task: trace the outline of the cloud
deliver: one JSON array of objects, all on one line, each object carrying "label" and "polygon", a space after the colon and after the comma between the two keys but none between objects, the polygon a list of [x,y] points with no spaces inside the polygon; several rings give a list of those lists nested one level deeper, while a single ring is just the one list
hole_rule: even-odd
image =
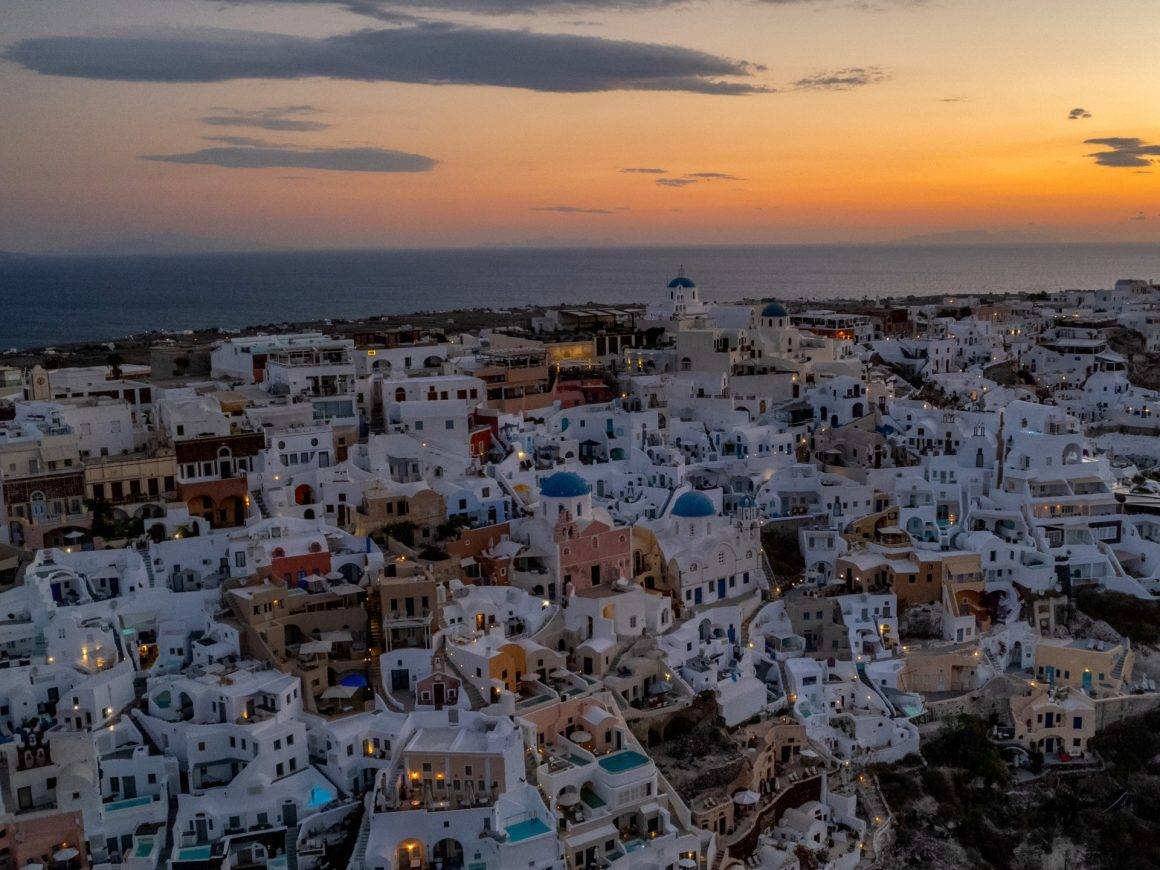
[{"label": "cloud", "polygon": [[419,19],[413,13],[402,11],[401,7],[428,12],[462,12],[484,15],[506,15],[544,12],[611,11],[624,11],[643,10],[690,5],[690,0],[224,0],[231,5],[272,5],[337,6],[353,13],[392,23],[411,22]]},{"label": "cloud", "polygon": [[1130,221],[1147,221],[1147,216],[1142,212],[1138,212],[1129,218]]},{"label": "cloud", "polygon": [[668,170],[662,168],[652,167],[625,167],[618,170],[622,173],[635,174],[665,174]]},{"label": "cloud", "polygon": [[683,187],[697,183],[697,180],[692,178],[659,178],[655,180],[656,184],[669,187]]},{"label": "cloud", "polygon": [[317,39],[276,33],[211,30],[150,32],[143,35],[38,37],[17,41],[3,56],[41,74],[92,79],[149,82],[218,82],[239,79],[295,79],[318,77],[349,81],[500,86],[550,92],[596,92],[616,90],[673,91],[726,95],[765,93],[771,89],[751,79],[760,66],[683,47],[574,34],[551,34],[426,22],[410,26],[362,30]]},{"label": "cloud", "polygon": [[290,148],[295,146],[281,144],[258,138],[242,136],[224,135],[219,136],[207,136],[201,137],[206,141],[217,142],[234,146],[249,147],[285,147]]},{"label": "cloud", "polygon": [[1084,155],[1094,159],[1097,165],[1115,168],[1149,167],[1153,162],[1149,157],[1160,156],[1160,145],[1145,143],[1142,139],[1134,137],[1104,137],[1084,140],[1084,144],[1103,146],[1106,150],[1094,152]]},{"label": "cloud", "polygon": [[540,212],[552,212],[566,214],[609,215],[626,209],[620,208],[615,209],[595,208],[588,208],[566,205],[555,205],[551,206],[534,207],[530,210]]},{"label": "cloud", "polygon": [[271,107],[250,110],[216,107],[210,110],[218,113],[201,118],[201,122],[215,126],[228,126],[251,127],[283,132],[313,132],[330,128],[330,124],[300,117],[320,111],[309,105],[297,105],[295,106]]},{"label": "cloud", "polygon": [[[392,23],[412,22],[421,19],[410,10],[430,13],[446,12],[496,16],[502,15],[594,11],[626,12],[697,6],[702,0],[224,0],[231,5],[264,5],[277,3],[291,5],[337,6],[353,13]],[[763,5],[847,5],[856,9],[878,11],[900,7],[917,7],[926,5],[930,0],[852,0],[840,4],[835,0],[756,0]],[[580,21],[584,26],[591,22]]]},{"label": "cloud", "polygon": [[968,98],[958,97],[951,97],[947,98],[941,98],[938,102],[949,103],[963,103],[968,102]]},{"label": "cloud", "polygon": [[141,155],[139,159],[176,164],[204,165],[235,169],[285,168],[351,172],[400,173],[426,172],[434,168],[438,161],[426,156],[379,148],[315,148],[236,146],[209,147],[186,153]]},{"label": "cloud", "polygon": [[698,179],[711,181],[720,180],[745,181],[746,179],[731,174],[719,172],[697,172],[685,174],[684,178],[691,179]]},{"label": "cloud", "polygon": [[1067,116],[1069,120],[1088,119],[1093,116],[1086,109],[1079,107],[1070,110]]},{"label": "cloud", "polygon": [[792,84],[796,90],[848,90],[885,81],[890,77],[888,71],[878,66],[851,67],[817,73],[799,79]]}]

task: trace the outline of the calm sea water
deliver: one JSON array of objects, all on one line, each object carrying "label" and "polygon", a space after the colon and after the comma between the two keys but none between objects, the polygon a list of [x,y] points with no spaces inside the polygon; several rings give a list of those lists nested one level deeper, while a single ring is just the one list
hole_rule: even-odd
[{"label": "calm sea water", "polygon": [[245,326],[260,323],[465,308],[589,302],[646,302],[658,297],[681,263],[709,301],[770,296],[791,301],[957,292],[1028,291],[1107,287],[1119,277],[1160,278],[1159,245],[882,246],[777,246],[593,249],[539,249],[246,253],[97,257],[81,256],[0,260],[0,348],[37,346],[92,339],[108,340],[142,330]]}]

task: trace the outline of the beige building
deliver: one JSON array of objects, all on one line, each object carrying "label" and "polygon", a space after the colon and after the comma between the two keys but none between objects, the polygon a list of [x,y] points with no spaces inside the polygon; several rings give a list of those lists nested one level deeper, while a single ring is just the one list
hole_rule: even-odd
[{"label": "beige building", "polygon": [[1035,674],[1038,679],[1051,686],[1075,688],[1095,698],[1123,693],[1125,685],[1131,680],[1135,655],[1128,640],[1115,644],[1089,639],[1062,639],[1044,638],[1035,647]]},{"label": "beige building", "polygon": [[1051,688],[1040,684],[1031,688],[1029,694],[1012,698],[1010,704],[1017,740],[1029,750],[1037,750],[1050,754],[1062,752],[1072,756],[1086,754],[1089,739],[1096,733],[1096,702],[1084,693],[1068,687]]}]

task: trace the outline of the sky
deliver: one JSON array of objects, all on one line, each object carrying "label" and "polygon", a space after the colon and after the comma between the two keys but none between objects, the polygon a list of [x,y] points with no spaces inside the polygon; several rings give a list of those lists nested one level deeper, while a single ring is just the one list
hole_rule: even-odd
[{"label": "sky", "polygon": [[1151,0],[583,0],[3,0],[0,20],[0,251],[63,252],[167,249],[376,248],[558,244],[751,244],[877,242],[918,237],[941,241],[1160,241],[1160,51],[1160,4]]}]

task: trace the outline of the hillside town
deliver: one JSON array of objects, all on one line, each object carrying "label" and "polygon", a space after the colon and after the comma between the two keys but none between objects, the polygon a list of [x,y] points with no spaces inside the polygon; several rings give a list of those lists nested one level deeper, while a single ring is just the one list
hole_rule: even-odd
[{"label": "hillside town", "polygon": [[[796,300],[711,303],[683,267],[650,305],[586,305],[499,313],[492,324],[464,331],[402,318],[223,334],[213,341],[157,335],[135,360],[115,343],[84,365],[51,350],[0,375],[0,865],[13,868],[465,870],[702,870],[966,865],[992,859],[966,823],[917,835],[920,786],[936,800],[934,768],[969,768],[979,752],[998,761],[981,773],[995,801],[1110,768],[1106,736],[1160,706],[1160,654],[1136,626],[1160,592],[1160,284],[1123,279],[1100,291],[815,304]],[[1070,850],[1071,866],[1101,865],[1073,831],[1042,846]]]}]

